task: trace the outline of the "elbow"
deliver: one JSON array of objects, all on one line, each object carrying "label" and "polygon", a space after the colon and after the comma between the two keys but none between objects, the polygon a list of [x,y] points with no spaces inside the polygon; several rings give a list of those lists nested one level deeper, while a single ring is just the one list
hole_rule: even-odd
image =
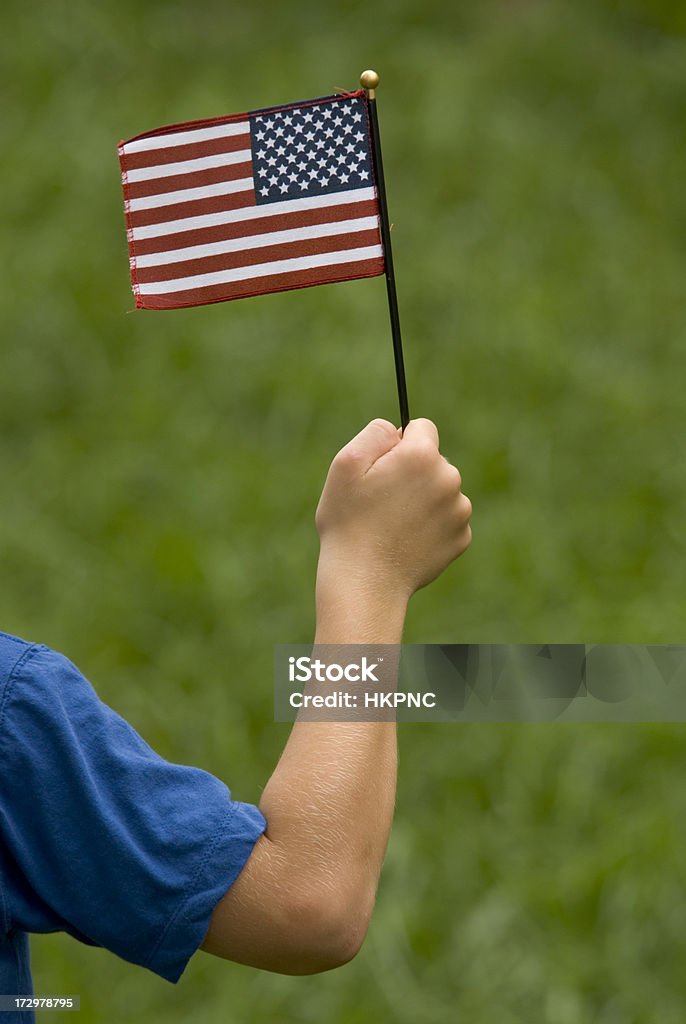
[{"label": "elbow", "polygon": [[354,959],[362,947],[369,926],[374,898],[354,898],[325,890],[320,892],[311,892],[297,900],[291,910],[291,919],[296,926],[299,937],[297,957],[291,974],[311,974],[325,972],[344,965]]},{"label": "elbow", "polygon": [[265,836],[257,844],[245,869],[215,909],[201,948],[212,955],[272,972],[290,975],[308,975],[328,971],[346,964],[357,955],[365,939],[375,900],[377,880],[361,870],[358,864],[345,862],[326,872],[299,860],[296,864]]}]

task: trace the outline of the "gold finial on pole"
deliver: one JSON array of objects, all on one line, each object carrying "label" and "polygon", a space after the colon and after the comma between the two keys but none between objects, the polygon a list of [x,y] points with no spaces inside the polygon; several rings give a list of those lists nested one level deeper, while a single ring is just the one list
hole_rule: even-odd
[{"label": "gold finial on pole", "polygon": [[362,72],[360,79],[360,84],[368,93],[369,99],[375,99],[375,91],[378,86],[380,79],[378,73],[370,69]]}]

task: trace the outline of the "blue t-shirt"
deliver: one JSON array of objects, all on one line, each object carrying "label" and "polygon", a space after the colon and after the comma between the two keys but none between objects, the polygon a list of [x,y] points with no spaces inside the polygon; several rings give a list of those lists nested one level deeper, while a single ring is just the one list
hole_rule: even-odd
[{"label": "blue t-shirt", "polygon": [[[28,933],[66,932],[83,943],[107,948],[124,959],[152,971],[175,983],[205,936],[215,906],[237,878],[266,824],[257,807],[232,800],[226,785],[204,770],[170,763],[155,753],[128,723],[100,700],[90,684],[68,659],[43,645],[35,645],[0,632],[0,994],[32,995]],[[28,1024],[33,1013],[0,1013],[1,1024]]]}]

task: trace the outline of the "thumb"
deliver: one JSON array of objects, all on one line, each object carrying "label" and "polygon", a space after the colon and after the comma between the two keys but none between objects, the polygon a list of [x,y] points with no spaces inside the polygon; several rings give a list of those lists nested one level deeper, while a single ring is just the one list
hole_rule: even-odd
[{"label": "thumb", "polygon": [[377,460],[390,451],[400,442],[399,432],[393,424],[386,420],[379,418],[373,420],[356,435],[339,453],[339,461],[354,466],[359,475],[364,475],[374,464]]},{"label": "thumb", "polygon": [[439,444],[439,434],[436,426],[431,420],[424,418],[417,418],[409,422],[403,433],[403,443],[428,442],[438,448]]}]

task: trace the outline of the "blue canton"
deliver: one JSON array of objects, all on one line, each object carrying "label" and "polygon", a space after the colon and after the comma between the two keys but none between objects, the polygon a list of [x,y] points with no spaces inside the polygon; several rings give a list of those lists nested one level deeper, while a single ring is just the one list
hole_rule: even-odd
[{"label": "blue canton", "polygon": [[362,96],[349,98],[336,97],[315,103],[257,112],[250,115],[251,142],[256,201],[258,205],[367,187],[373,184],[372,165],[366,103]]}]

